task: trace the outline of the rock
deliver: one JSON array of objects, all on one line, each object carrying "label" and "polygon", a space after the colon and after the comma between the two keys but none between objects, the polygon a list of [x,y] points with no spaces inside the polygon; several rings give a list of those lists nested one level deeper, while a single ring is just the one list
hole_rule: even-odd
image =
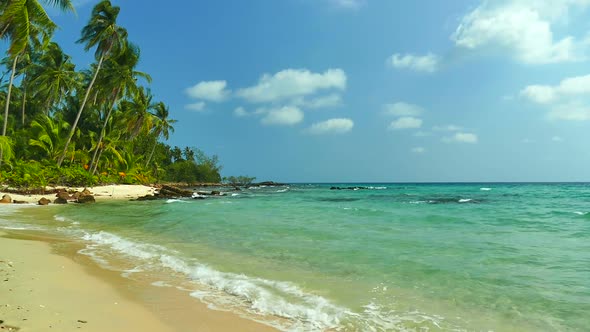
[{"label": "rock", "polygon": [[94,196],[92,195],[86,195],[82,194],[84,195],[79,196],[77,200],[77,203],[94,203],[96,202]]},{"label": "rock", "polygon": [[26,201],[14,200],[13,199],[13,203],[16,204],[24,204],[28,203]]},{"label": "rock", "polygon": [[193,192],[189,190],[186,190],[175,187],[168,185],[163,185],[161,189],[159,191],[159,196],[166,197],[192,197]]},{"label": "rock", "polygon": [[83,195],[87,195],[85,196],[89,195],[92,195],[92,191],[91,193],[87,188],[83,188],[85,189],[81,192],[82,194]]},{"label": "rock", "polygon": [[219,191],[211,191],[210,195],[216,196],[220,196],[221,194],[221,192]]},{"label": "rock", "polygon": [[0,201],[0,203],[12,203],[12,200],[10,195],[6,194],[5,194]]},{"label": "rock", "polygon": [[235,191],[243,191],[238,187],[236,186],[232,189]]},{"label": "rock", "polygon": [[73,200],[77,200],[82,194],[81,192],[74,192],[71,196],[71,197]]},{"label": "rock", "polygon": [[146,195],[137,198],[136,201],[147,201],[156,200],[160,198],[158,196],[150,195]]},{"label": "rock", "polygon": [[50,202],[50,200],[44,197],[42,198],[38,201],[38,205],[48,205]]},{"label": "rock", "polygon": [[[56,204],[67,204],[68,202],[69,201],[65,198],[61,197],[57,197],[54,201],[53,203]],[[67,196],[67,193],[66,194]],[[69,195],[68,196],[69,198]]]},{"label": "rock", "polygon": [[[56,196],[61,201],[66,201],[72,198],[66,191],[61,191],[57,193]],[[58,203],[61,204],[65,204],[63,203]],[[56,200],[57,202],[57,199]]]}]

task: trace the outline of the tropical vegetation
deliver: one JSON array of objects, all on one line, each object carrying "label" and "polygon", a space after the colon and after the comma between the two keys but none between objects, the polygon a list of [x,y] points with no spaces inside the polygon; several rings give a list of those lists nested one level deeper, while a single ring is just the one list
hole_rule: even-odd
[{"label": "tropical vegetation", "polygon": [[188,182],[221,182],[220,167],[217,156],[208,156],[196,148],[172,147],[164,143],[174,131],[175,120],[170,118],[170,108],[162,101],[155,100],[150,88],[151,76],[137,69],[141,54],[139,46],[131,42],[126,29],[118,24],[119,7],[106,0],[95,5],[87,25],[82,30],[78,43],[82,44],[85,50],[94,52],[95,61],[89,68],[81,70],[52,38],[56,27],[43,6],[51,6],[68,13],[75,11],[71,0],[7,0],[0,2],[0,37],[6,45],[6,54],[0,65],[6,69],[0,77],[0,104],[2,108],[0,142],[0,183],[21,187],[47,186],[51,184],[74,185],[92,185],[100,183],[151,183],[159,181]]}]

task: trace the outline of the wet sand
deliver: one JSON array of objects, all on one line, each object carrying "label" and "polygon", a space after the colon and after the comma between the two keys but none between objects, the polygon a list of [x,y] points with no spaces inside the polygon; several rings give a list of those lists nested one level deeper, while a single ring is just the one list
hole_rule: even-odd
[{"label": "wet sand", "polygon": [[230,312],[211,310],[204,304],[175,289],[154,287],[122,277],[119,272],[102,269],[88,257],[77,253],[76,243],[15,232],[6,233],[0,232],[0,322],[0,331],[7,331],[141,331],[276,331],[270,327],[242,318]]}]

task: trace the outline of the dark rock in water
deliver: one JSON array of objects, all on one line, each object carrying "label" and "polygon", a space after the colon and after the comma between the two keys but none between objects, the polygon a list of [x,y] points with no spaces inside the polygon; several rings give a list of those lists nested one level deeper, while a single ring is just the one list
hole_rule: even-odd
[{"label": "dark rock in water", "polygon": [[137,198],[136,201],[147,201],[156,200],[162,197],[160,197],[153,195],[145,195],[147,196],[142,196]]},{"label": "dark rock in water", "polygon": [[25,201],[13,200],[13,203],[16,204],[26,204],[27,202]]},{"label": "dark rock in water", "polygon": [[159,192],[158,196],[162,198],[184,197],[192,197],[193,192],[189,190],[186,190],[175,187],[168,185],[163,185]]},{"label": "dark rock in water", "polygon": [[82,195],[77,199],[77,203],[94,203],[96,202],[94,196],[90,195]]},{"label": "dark rock in water", "polygon": [[371,188],[365,187],[331,187],[330,190],[367,190]]},{"label": "dark rock in water", "polygon": [[232,189],[235,191],[241,191],[243,190],[236,186]]},{"label": "dark rock in water", "polygon": [[[57,197],[54,201],[53,203],[56,204],[67,204],[68,202],[69,201],[65,198],[61,197]],[[66,194],[67,196],[67,193]]]},{"label": "dark rock in water", "polygon": [[[68,193],[64,191],[61,191],[57,193],[56,196],[60,201],[66,201],[72,198]],[[63,203],[57,203],[60,204],[65,204]],[[56,200],[57,202],[57,199]]]},{"label": "dark rock in water", "polygon": [[251,184],[250,186],[284,186],[288,184],[283,183],[279,183],[271,181],[263,181],[265,182],[255,183]]},{"label": "dark rock in water", "polygon": [[50,202],[50,200],[44,197],[42,198],[38,201],[38,205],[48,205]]},{"label": "dark rock in water", "polygon": [[6,194],[5,194],[0,201],[0,203],[4,203],[2,204],[8,203],[12,203],[12,199],[10,195]]},{"label": "dark rock in water", "polygon": [[219,191],[211,191],[210,195],[219,196],[221,195],[221,192]]}]

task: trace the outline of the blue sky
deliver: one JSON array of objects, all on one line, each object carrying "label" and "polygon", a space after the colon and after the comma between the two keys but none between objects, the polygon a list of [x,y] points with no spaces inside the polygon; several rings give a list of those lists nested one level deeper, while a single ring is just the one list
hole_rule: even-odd
[{"label": "blue sky", "polygon": [[[140,69],[153,76],[152,92],[171,107],[171,116],[179,121],[169,144],[195,146],[220,157],[224,175],[251,175],[263,180],[298,182],[365,181],[590,181],[590,125],[590,67],[588,61],[590,45],[590,0],[466,0],[444,1],[335,0],[251,0],[183,1],[174,6],[164,6],[159,1],[113,1],[121,7],[120,24],[129,30],[129,38],[142,48]],[[53,14],[61,29],[55,38],[82,68],[93,62],[92,53],[84,53],[82,46],[75,43],[95,1],[78,1],[76,14]]]}]

